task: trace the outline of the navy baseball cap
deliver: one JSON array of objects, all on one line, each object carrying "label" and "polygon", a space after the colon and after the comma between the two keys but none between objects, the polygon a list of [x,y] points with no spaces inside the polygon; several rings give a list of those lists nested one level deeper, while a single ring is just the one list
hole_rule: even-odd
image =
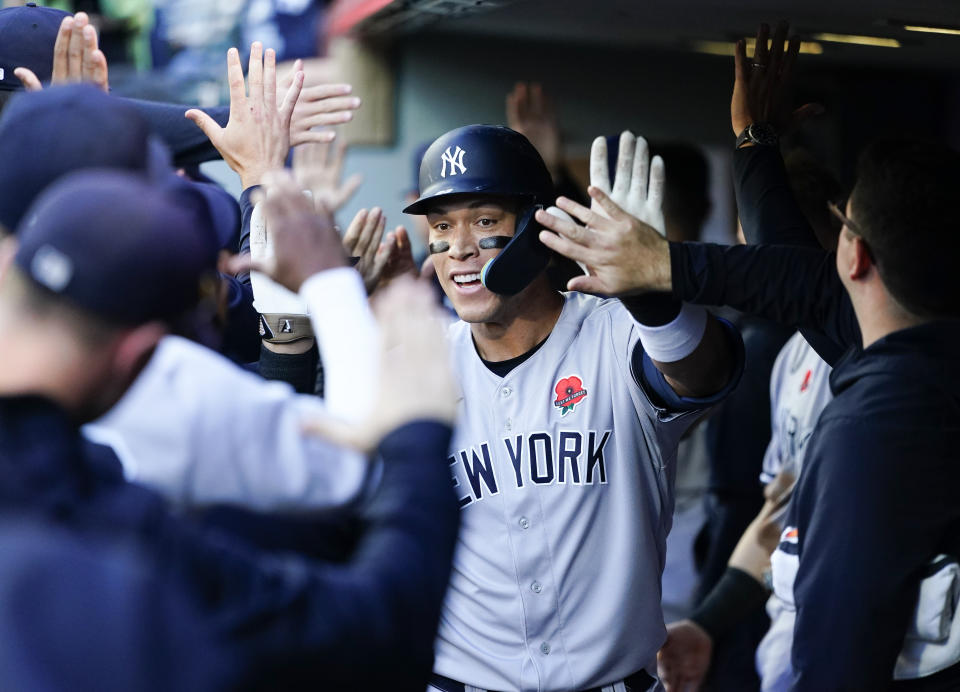
[{"label": "navy baseball cap", "polygon": [[10,102],[0,117],[0,224],[10,230],[16,228],[29,205],[44,188],[66,173],[83,168],[111,168],[145,172],[150,169],[149,127],[134,108],[89,85],[68,85],[20,95]]},{"label": "navy baseball cap", "polygon": [[0,90],[6,91],[23,89],[22,82],[13,74],[16,67],[26,67],[33,71],[41,82],[48,83],[52,75],[53,51],[60,25],[64,18],[71,15],[65,11],[44,7],[39,7],[34,3],[28,3],[24,6],[0,9]]},{"label": "navy baseball cap", "polygon": [[[151,135],[151,129],[136,107],[125,101],[111,96],[90,85],[65,85],[17,96],[0,114],[0,225],[8,230],[16,229],[30,204],[45,188],[65,174],[86,168],[108,168],[148,174],[156,183],[192,185],[189,181],[175,176],[168,152],[159,139]],[[236,200],[220,187],[198,184],[198,189],[207,201],[221,247],[233,246],[241,220]]]},{"label": "navy baseball cap", "polygon": [[217,248],[207,219],[181,197],[183,190],[171,193],[144,177],[112,170],[87,170],[68,175],[46,189],[34,203],[17,231],[19,245],[14,262],[32,281],[86,311],[112,324],[131,326],[154,320],[172,320],[193,308],[201,297],[203,280],[216,271]]}]

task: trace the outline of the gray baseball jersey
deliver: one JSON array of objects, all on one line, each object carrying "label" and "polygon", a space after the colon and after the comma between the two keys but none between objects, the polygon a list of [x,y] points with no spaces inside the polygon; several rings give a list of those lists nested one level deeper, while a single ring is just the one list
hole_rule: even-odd
[{"label": "gray baseball jersey", "polygon": [[829,385],[830,367],[807,342],[798,331],[785,344],[778,355],[771,373],[770,391],[771,407],[771,439],[764,457],[761,481],[765,483],[770,482],[781,470],[786,469],[795,475],[799,475],[807,442],[823,409],[833,398]]},{"label": "gray baseball jersey", "polygon": [[462,512],[462,524],[450,584],[439,628],[435,672],[482,689],[555,691],[581,689],[617,681],[642,668],[655,673],[655,656],[665,637],[660,601],[666,535],[671,527],[676,450],[680,436],[708,406],[727,392],[682,411],[663,409],[637,381],[632,358],[639,337],[636,323],[618,300],[604,300],[581,294],[567,294],[560,318],[543,347],[502,379],[490,371],[476,354],[469,325],[459,321],[450,328],[454,363],[465,396],[449,460]]}]

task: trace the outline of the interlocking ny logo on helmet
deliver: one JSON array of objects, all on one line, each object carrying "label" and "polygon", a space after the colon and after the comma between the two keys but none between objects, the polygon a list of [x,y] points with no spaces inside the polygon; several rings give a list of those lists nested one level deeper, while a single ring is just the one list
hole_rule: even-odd
[{"label": "interlocking ny logo on helmet", "polygon": [[[516,208],[515,234],[501,252],[484,265],[481,274],[482,284],[493,292],[509,295],[517,294],[547,267],[551,252],[537,239],[541,227],[534,220],[535,212],[552,204],[556,198],[552,177],[539,153],[523,135],[505,127],[478,124],[456,128],[437,138],[424,153],[419,173],[420,197],[404,209],[405,213],[419,215],[428,214],[446,198],[456,195],[506,198],[513,201]],[[465,162],[466,152],[470,153],[469,170]]]},{"label": "interlocking ny logo on helmet", "polygon": [[450,176],[457,175],[457,168],[460,174],[466,173],[466,168],[463,162],[465,152],[460,146],[456,146],[455,152],[451,153],[451,147],[447,147],[441,156],[442,162],[441,178],[447,177],[447,163],[450,167]]}]

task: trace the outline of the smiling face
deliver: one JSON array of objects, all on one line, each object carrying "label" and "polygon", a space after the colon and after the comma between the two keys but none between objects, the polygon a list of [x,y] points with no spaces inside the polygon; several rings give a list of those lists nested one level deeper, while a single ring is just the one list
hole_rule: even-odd
[{"label": "smiling face", "polygon": [[497,236],[512,237],[515,232],[517,215],[513,206],[505,199],[468,195],[454,195],[440,199],[427,213],[430,246],[436,248],[445,242],[446,250],[431,255],[441,285],[462,320],[472,323],[497,321],[509,299],[489,291],[480,281],[480,273],[485,263],[501,252],[498,248],[482,249],[479,244],[483,238]]}]

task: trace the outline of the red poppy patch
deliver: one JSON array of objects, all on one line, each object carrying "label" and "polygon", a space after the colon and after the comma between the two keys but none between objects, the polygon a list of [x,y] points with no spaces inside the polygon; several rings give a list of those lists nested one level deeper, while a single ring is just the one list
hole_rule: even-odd
[{"label": "red poppy patch", "polygon": [[556,400],[553,402],[556,407],[561,409],[561,415],[565,415],[572,411],[576,405],[582,401],[587,395],[587,390],[583,388],[583,384],[580,378],[576,376],[570,376],[559,381],[555,386]]}]

